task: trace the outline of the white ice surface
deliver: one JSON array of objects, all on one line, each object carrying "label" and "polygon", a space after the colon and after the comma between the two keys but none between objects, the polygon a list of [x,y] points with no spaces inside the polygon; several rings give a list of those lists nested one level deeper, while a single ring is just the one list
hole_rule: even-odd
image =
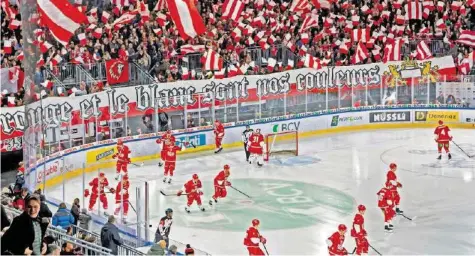
[{"label": "white ice surface", "polygon": [[[369,242],[384,255],[397,254],[475,254],[475,158],[468,158],[451,143],[451,150],[454,158],[449,162],[444,154],[443,160],[438,161],[431,129],[394,129],[342,134],[301,140],[299,144],[299,157],[316,157],[321,161],[303,166],[284,166],[275,161],[261,168],[245,164],[243,151],[224,151],[216,156],[211,152],[204,156],[184,159],[180,157],[172,187],[161,182],[163,174],[156,164],[130,168],[131,186],[131,202],[135,205],[135,187],[143,185],[146,180],[150,182],[151,200],[150,211],[154,230],[171,200],[185,202],[185,197],[165,198],[159,194],[159,189],[176,190],[195,173],[199,174],[201,179],[211,181],[224,164],[230,164],[232,169],[231,180],[242,178],[261,179],[259,178],[299,181],[333,188],[351,195],[357,204],[365,204],[368,209],[365,216]],[[304,213],[293,210],[286,213],[302,220],[302,214],[324,216],[325,221],[319,223],[309,222],[308,227],[277,230],[260,230],[267,239],[267,248],[270,254],[288,254],[327,255],[325,240],[336,230],[337,224],[344,223],[350,228],[354,213],[340,219],[333,215],[325,216],[326,212],[316,208]],[[170,237],[181,242],[188,243],[211,254],[246,254],[248,250],[242,245],[245,232],[251,222],[242,222],[242,231],[200,229],[174,223]],[[377,206],[376,193],[384,184],[387,167],[390,162],[396,162],[399,167],[397,174],[403,186],[401,193],[401,207],[407,216],[418,216],[411,222],[399,216],[395,219],[395,232],[389,235],[383,231],[383,217]],[[195,207],[188,217],[182,208],[175,209],[174,218],[182,217],[191,221],[211,222],[228,218],[206,204],[211,194],[203,197],[208,211],[214,211],[214,215],[203,215]],[[454,129],[452,133],[454,140],[470,154],[475,155],[475,130]],[[71,202],[76,197],[82,197],[82,176],[66,182],[66,201]],[[62,185],[47,191],[47,197],[62,198]],[[348,234],[344,245],[350,252],[354,247],[354,241]],[[106,175],[115,188],[114,170],[106,170]],[[113,196],[109,195],[109,213],[114,211]],[[137,218],[130,209],[129,221],[133,222]],[[235,192],[228,190],[231,198],[241,198]],[[93,173],[88,173],[85,181],[92,179]],[[249,219],[252,219],[252,207],[249,207]],[[282,214],[270,209],[268,214]]]}]

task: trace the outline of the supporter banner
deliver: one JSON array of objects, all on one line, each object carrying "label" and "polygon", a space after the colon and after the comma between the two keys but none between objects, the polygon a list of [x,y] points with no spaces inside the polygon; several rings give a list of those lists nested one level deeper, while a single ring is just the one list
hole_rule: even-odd
[{"label": "supporter banner", "polygon": [[369,122],[371,123],[375,123],[406,122],[410,122],[411,120],[411,111],[389,111],[385,112],[371,112],[369,116]]},{"label": "supporter banner", "polygon": [[426,122],[436,122],[440,120],[444,121],[445,122],[459,122],[459,112],[453,111],[415,111],[415,121]]},{"label": "supporter banner", "polygon": [[87,151],[86,156],[86,162],[87,164],[100,162],[101,161],[109,160],[113,159],[112,157],[116,152],[116,147],[114,146],[107,146],[109,147],[105,147],[93,150]]},{"label": "supporter banner", "polygon": [[127,83],[129,80],[129,62],[118,59],[112,59],[105,62],[106,69],[106,73],[107,81],[110,85],[122,83]]},{"label": "supporter banner", "polygon": [[[125,118],[126,111],[130,126],[142,123],[143,115],[152,115],[156,108],[165,111],[182,111],[186,108],[188,112],[210,107],[214,98],[216,107],[224,106],[225,101],[228,107],[236,103],[266,101],[283,98],[285,96],[303,96],[312,92],[336,92],[345,93],[352,87],[356,90],[370,88],[380,89],[382,84],[387,87],[396,86],[403,86],[410,83],[403,79],[420,78],[409,81],[422,81],[426,78],[436,81],[442,75],[454,75],[456,71],[452,56],[421,61],[403,62],[393,62],[340,67],[325,67],[319,70],[311,69],[300,69],[266,75],[246,76],[240,76],[219,80],[182,81],[113,89],[104,92],[72,98],[64,98],[50,97],[42,100],[43,107],[37,102],[29,105],[28,113],[25,115],[23,107],[13,108],[3,108],[0,117],[2,141],[22,136],[27,118],[30,124],[38,124],[42,114],[46,123],[53,122],[56,118],[63,122],[68,122],[72,125],[96,123],[96,120],[105,121]],[[106,68],[109,74],[110,66]]]}]

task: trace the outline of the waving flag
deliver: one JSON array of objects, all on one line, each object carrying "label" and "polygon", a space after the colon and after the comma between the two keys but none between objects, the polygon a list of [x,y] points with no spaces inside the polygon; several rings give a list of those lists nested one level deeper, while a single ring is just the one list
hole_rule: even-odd
[{"label": "waving flag", "polygon": [[167,5],[169,9],[170,15],[178,30],[180,35],[183,39],[193,38],[206,32],[206,28],[202,19],[194,3],[194,0],[166,0]]},{"label": "waving flag", "polygon": [[224,2],[223,9],[223,14],[221,18],[235,20],[233,21],[238,22],[245,5],[239,0],[227,0]]},{"label": "waving flag", "polygon": [[64,45],[67,45],[70,39],[74,34],[74,32],[78,29],[80,25],[87,22],[87,18],[85,14],[79,11],[71,4],[66,0],[37,0],[38,7],[38,11],[40,15],[41,22],[43,26],[48,28],[57,41]]}]

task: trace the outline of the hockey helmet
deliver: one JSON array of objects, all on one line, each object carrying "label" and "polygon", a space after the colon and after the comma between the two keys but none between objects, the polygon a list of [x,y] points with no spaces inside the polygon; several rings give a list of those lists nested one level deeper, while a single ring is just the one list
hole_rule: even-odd
[{"label": "hockey helmet", "polygon": [[171,208],[167,208],[169,209],[166,209],[165,214],[172,213],[173,213],[173,210]]},{"label": "hockey helmet", "polygon": [[260,127],[259,129],[258,127],[256,130],[256,133],[260,133],[261,131]]},{"label": "hockey helmet", "polygon": [[105,173],[101,172],[99,173],[99,177],[105,177]]},{"label": "hockey helmet", "polygon": [[169,127],[166,131],[167,134],[171,134],[172,132],[170,128]]},{"label": "hockey helmet", "polygon": [[363,205],[359,205],[358,207],[358,211],[365,211],[366,209],[367,208]]},{"label": "hockey helmet", "polygon": [[439,125],[443,125],[444,122],[441,120],[438,121]]},{"label": "hockey helmet", "polygon": [[196,179],[200,179],[199,178],[197,174],[193,174],[192,178],[196,180]]},{"label": "hockey helmet", "polygon": [[391,163],[389,166],[391,170],[396,168],[398,166],[394,163]]},{"label": "hockey helmet", "polygon": [[255,226],[259,225],[260,223],[261,222],[257,219],[253,219],[252,221],[252,225]]},{"label": "hockey helmet", "polygon": [[346,231],[347,229],[346,225],[342,224],[341,223],[338,227],[338,231]]},{"label": "hockey helmet", "polygon": [[226,169],[229,170],[230,168],[231,167],[227,164],[225,164],[224,167],[225,171]]},{"label": "hockey helmet", "polygon": [[117,145],[123,145],[123,141],[120,139],[118,140],[117,141]]}]

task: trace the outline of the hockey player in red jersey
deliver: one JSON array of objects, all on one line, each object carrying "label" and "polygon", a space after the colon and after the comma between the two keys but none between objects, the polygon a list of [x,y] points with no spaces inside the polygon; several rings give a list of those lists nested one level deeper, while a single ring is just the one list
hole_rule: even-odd
[{"label": "hockey player in red jersey", "polygon": [[171,130],[167,130],[165,134],[163,134],[160,138],[156,140],[156,143],[160,145],[161,150],[159,162],[158,166],[162,167],[165,161],[165,158],[167,146],[171,146],[175,145],[176,139],[174,135],[172,134]]},{"label": "hockey player in red jersey", "polygon": [[259,246],[259,243],[266,244],[266,239],[262,236],[260,234],[258,229],[259,229],[260,222],[258,219],[254,219],[253,221],[252,219],[252,226],[248,228],[247,233],[246,231],[246,236],[244,239],[244,244],[247,248],[249,253],[249,255],[265,255],[264,253]]},{"label": "hockey player in red jersey", "polygon": [[450,130],[449,127],[444,125],[442,120],[439,120],[439,126],[437,126],[434,132],[435,138],[436,143],[437,141],[438,151],[439,155],[437,159],[440,160],[442,157],[442,149],[443,147],[446,153],[447,153],[449,161],[451,158],[451,156],[449,148],[449,143],[452,139],[453,137],[449,135]]},{"label": "hockey player in red jersey", "polygon": [[396,214],[394,210],[393,196],[393,192],[391,192],[392,187],[393,187],[391,183],[386,183],[386,187],[383,188],[377,193],[378,197],[378,207],[381,209],[384,216],[385,227],[385,231],[390,232],[394,231],[393,230],[392,220]]},{"label": "hockey player in red jersey", "polygon": [[182,143],[182,147],[177,146],[174,144],[170,144],[172,140],[166,140],[165,143],[165,151],[161,151],[163,152],[161,153],[165,155],[163,159],[165,160],[164,173],[164,177],[163,182],[166,182],[167,176],[169,176],[168,180],[168,184],[171,184],[172,179],[176,165],[177,150],[178,151],[183,151],[187,148],[185,148],[185,143]]},{"label": "hockey player in red jersey", "polygon": [[368,254],[369,244],[366,238],[367,234],[367,233],[364,227],[364,216],[366,209],[367,208],[363,205],[359,205],[358,208],[358,213],[355,215],[352,228],[351,231],[351,236],[355,238],[356,245],[356,249],[355,254],[357,255]]},{"label": "hockey player in red jersey", "polygon": [[[184,185],[185,189],[185,193],[187,194],[187,206],[185,207],[185,211],[189,213],[190,213],[189,207],[192,205],[194,201],[196,201],[199,208],[203,211],[205,211],[205,209],[202,205],[201,199],[201,195],[203,195],[203,193],[200,189],[202,188],[202,184],[197,174],[193,174],[192,179],[185,183]],[[181,194],[179,191],[179,195]]]},{"label": "hockey player in red jersey", "polygon": [[347,228],[344,224],[340,224],[338,227],[338,231],[336,232],[331,236],[327,239],[327,243],[328,247],[329,255],[348,255],[347,249],[343,247],[343,245],[345,238],[345,234],[347,230]]},{"label": "hockey player in red jersey", "polygon": [[129,206],[129,194],[128,190],[130,185],[128,177],[128,175],[124,175],[121,181],[117,184],[115,192],[116,208],[114,214],[116,216],[120,214],[121,207],[123,207],[123,219],[125,220],[127,217]]},{"label": "hockey player in red jersey", "polygon": [[114,159],[117,158],[116,169],[116,175],[115,179],[118,180],[122,171],[123,171],[125,176],[128,172],[127,168],[127,165],[131,162],[129,156],[130,152],[129,148],[125,145],[124,145],[122,140],[119,139],[117,142],[117,147],[118,153],[114,154],[113,157]]},{"label": "hockey player in red jersey", "polygon": [[399,209],[400,197],[399,193],[398,192],[398,188],[402,188],[402,184],[397,180],[396,171],[397,170],[397,166],[395,163],[391,163],[389,167],[390,167],[390,169],[387,174],[387,177],[386,184],[389,183],[392,185],[390,191],[392,192],[392,196],[394,201],[393,203],[396,208],[396,213],[401,214],[403,213],[403,211]]},{"label": "hockey player in red jersey", "polygon": [[263,157],[264,149],[263,151],[264,143],[264,136],[260,133],[260,129],[256,129],[256,130],[249,138],[248,145],[249,149],[248,149],[251,155],[249,161],[251,165],[256,158],[257,160],[258,167],[263,165]]},{"label": "hockey player in red jersey", "polygon": [[[99,177],[94,178],[90,183],[89,181],[89,186],[91,186],[91,193],[89,201],[89,211],[92,211],[98,197],[99,197],[100,200],[103,206],[104,210],[108,210],[108,203],[106,195],[104,189],[106,188],[112,192],[116,192],[113,190],[115,189],[109,188],[109,184],[107,178],[106,178],[104,173],[100,172]],[[85,191],[85,197],[89,197],[89,191],[87,188]]]},{"label": "hockey player in red jersey", "polygon": [[227,194],[226,187],[231,185],[231,183],[227,180],[230,174],[230,166],[226,164],[225,166],[224,164],[224,170],[220,171],[218,175],[214,178],[214,182],[215,192],[212,198],[209,202],[210,205],[213,205],[213,199],[216,204],[218,202],[217,198],[225,198]]},{"label": "hockey player in red jersey", "polygon": [[221,145],[225,132],[224,126],[223,125],[219,120],[215,120],[214,130],[215,138],[215,144],[216,148],[215,153],[219,153],[222,149],[222,145]]}]

